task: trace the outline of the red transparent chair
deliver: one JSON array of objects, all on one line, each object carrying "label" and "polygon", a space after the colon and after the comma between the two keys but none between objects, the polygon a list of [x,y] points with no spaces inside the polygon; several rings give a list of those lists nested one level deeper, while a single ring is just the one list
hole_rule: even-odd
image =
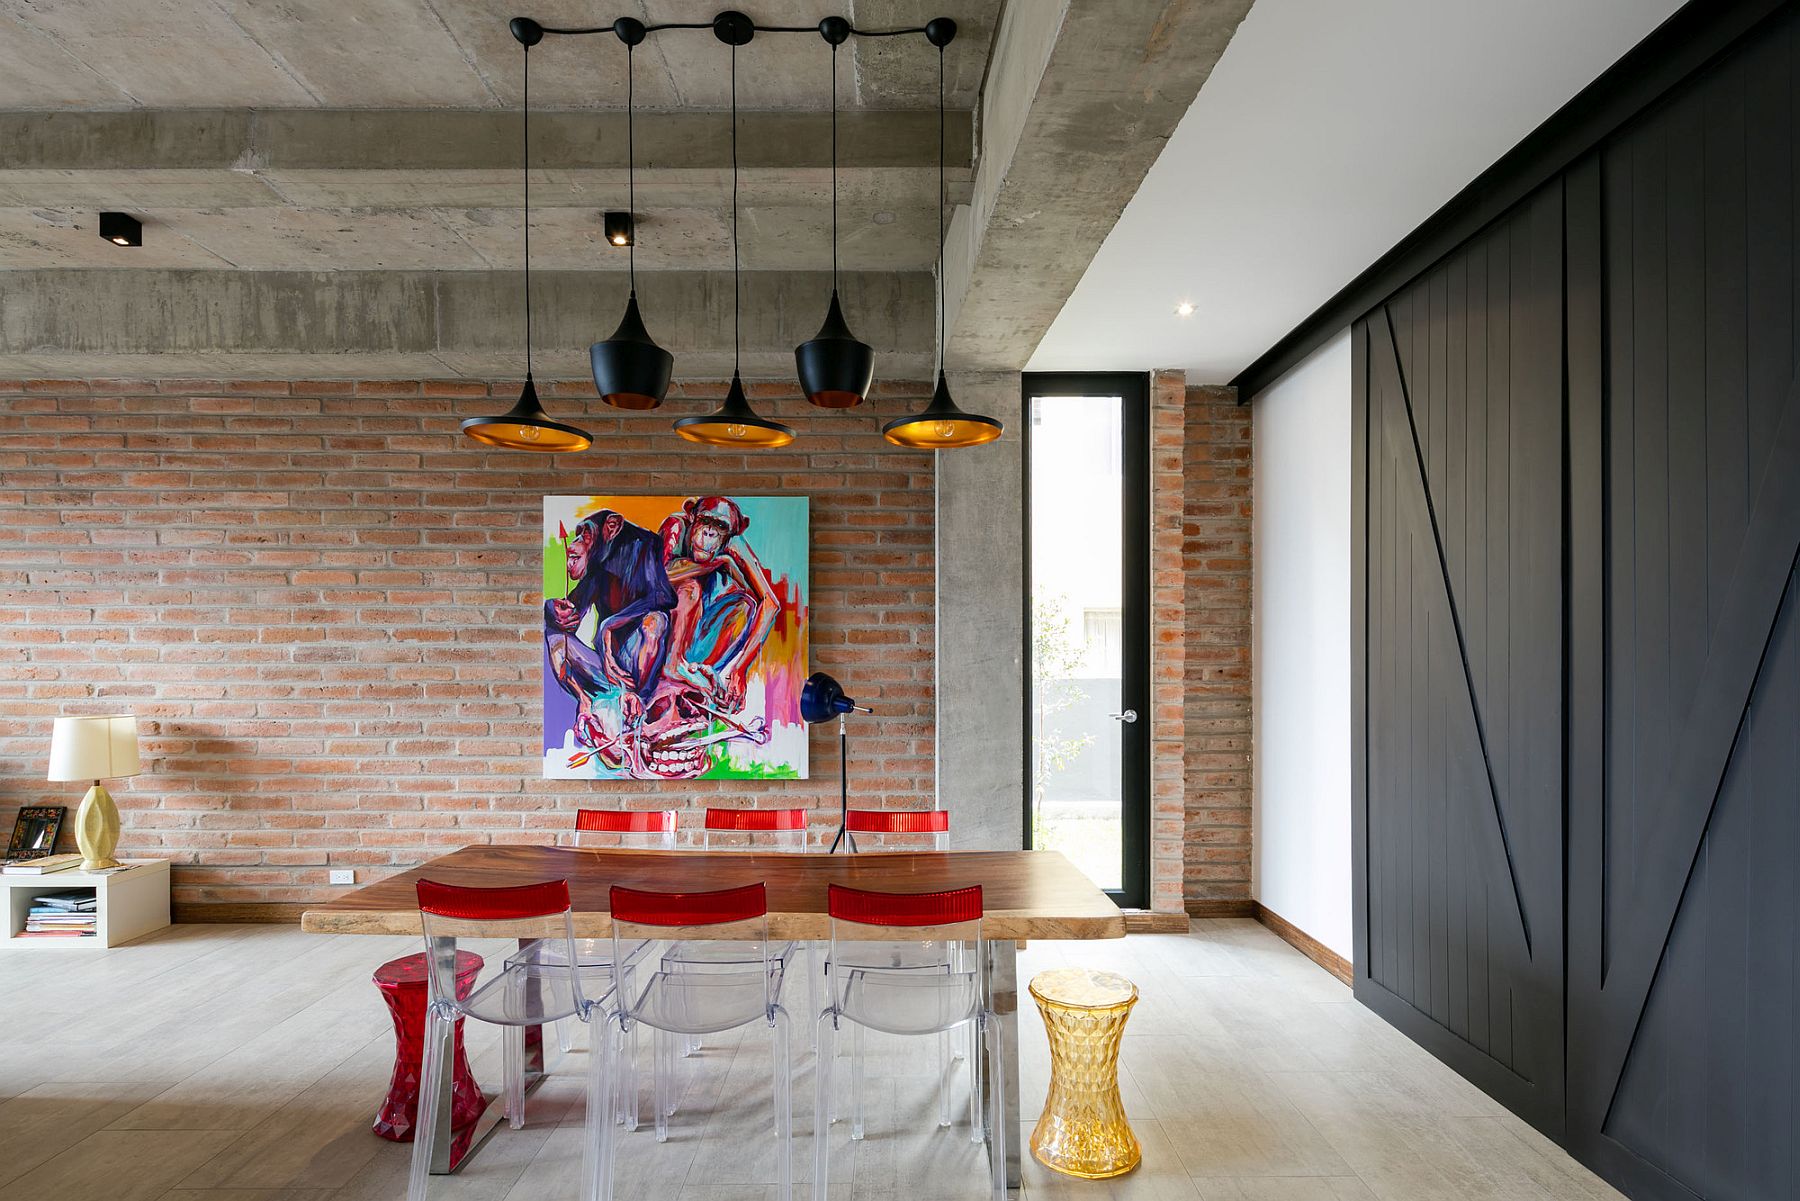
[{"label": "red transparent chair", "polygon": [[[807,852],[808,809],[795,807],[775,809],[707,808],[703,828],[703,848],[709,850],[754,851],[769,850],[787,853]],[[706,959],[717,962],[720,956],[732,954],[730,949],[697,943],[677,944],[665,957],[665,961]],[[807,951],[808,1014],[817,1011],[817,961],[809,943]],[[702,1039],[697,1035],[684,1040],[680,1050],[684,1058],[701,1049]],[[786,964],[791,962],[795,948],[792,942],[777,943],[775,954]]]},{"label": "red transparent chair", "polygon": [[[924,849],[942,851],[948,848],[949,813],[943,810],[877,810],[854,809],[846,811],[845,822],[853,849],[898,851]],[[970,1093],[976,1088],[975,1061],[967,1057],[963,1041],[947,1033],[940,1036],[940,1071],[948,1073],[952,1060],[967,1059]],[[852,1032],[850,1053],[860,1062],[864,1053],[864,1027],[855,1025]],[[943,963],[909,963],[913,967],[941,966],[947,969],[953,965],[938,952],[947,948],[938,946],[927,952]],[[947,1088],[941,1098],[941,1125],[950,1125]],[[861,1062],[852,1073],[853,1089],[860,1094]],[[972,1134],[979,1140],[979,1123],[972,1123]],[[854,837],[864,835],[865,845],[859,848]],[[971,1044],[976,1032],[971,1025],[968,1033]],[[860,1110],[860,1096],[852,1104]]]},{"label": "red transparent chair", "polygon": [[575,845],[582,847],[612,847],[622,849],[671,850],[675,848],[679,812],[675,810],[625,811],[579,809],[576,816]]},{"label": "red transparent chair", "polygon": [[705,815],[702,846],[709,850],[772,850],[798,853],[807,850],[808,810],[804,808],[750,809],[707,808]]},{"label": "red transparent chair", "polygon": [[[623,849],[674,849],[678,815],[676,810],[630,811],[579,809],[576,816],[575,841],[577,846]],[[611,938],[577,938],[574,943],[578,964],[589,981],[610,987],[614,948]],[[556,939],[545,939],[526,946],[506,960],[509,966],[528,963],[562,963],[566,948]],[[622,1074],[618,1120],[635,1130],[638,1120],[634,1053]],[[566,1054],[572,1049],[572,1028],[566,1019],[555,1024],[559,1049]],[[629,973],[649,950],[649,942],[626,948],[629,955],[622,968]]]},{"label": "red transparent chair", "polygon": [[[630,985],[617,992],[606,1016],[608,1031],[628,1035],[639,1023],[653,1029],[657,1097],[656,1140],[667,1141],[676,1037],[723,1032],[761,1020],[771,1028],[773,1045],[772,1088],[775,1113],[777,1172],[781,1198],[792,1197],[789,1018],[779,1003],[785,963],[768,941],[766,887],[760,883],[717,891],[685,894],[644,891],[614,886],[610,893],[612,932],[621,949],[631,941],[660,938],[703,939],[731,950],[719,960],[684,959],[671,966],[667,961],[638,988]],[[611,1122],[600,1122],[586,1165],[589,1198],[611,1201],[614,1134]],[[594,1110],[610,1092],[621,1038],[597,1036],[599,1072],[590,1076],[589,1108]]]},{"label": "red transparent chair", "polygon": [[[567,882],[559,880],[506,888],[468,888],[421,879],[416,887],[426,948],[430,997],[421,1070],[422,1086],[408,1189],[409,1201],[424,1201],[440,1137],[440,1117],[448,1082],[453,1033],[460,1017],[502,1026],[505,1067],[504,1113],[515,1131],[524,1125],[524,1071],[525,1029],[573,1017],[587,1021],[603,995],[586,991],[582,974],[568,965],[575,961],[573,926]],[[561,943],[565,959],[562,964],[508,964],[458,991],[458,938],[519,937],[522,926],[528,936]],[[611,1129],[611,1120],[595,1118],[604,1107],[589,1109],[589,1135],[597,1128]],[[590,1065],[590,1088],[599,1068]]]},{"label": "red transparent chair", "polygon": [[[855,847],[855,834],[879,840],[858,850],[921,850],[928,836],[932,850],[950,850],[950,813],[940,808],[851,808],[844,816],[844,827],[851,835],[851,846]],[[940,1071],[949,1071],[952,1060],[967,1059],[970,1096],[976,1088],[976,1061],[968,1057],[964,1042],[949,1034],[939,1036]],[[862,1026],[852,1026],[850,1054],[860,1060],[862,1056]],[[950,1125],[949,1089],[942,1089],[940,1125]],[[970,1134],[979,1140],[982,1131],[978,1115],[971,1115]],[[951,962],[937,963],[909,963],[909,967],[953,967]],[[860,1092],[860,1071],[850,1071]],[[973,1025],[967,1032],[971,1043],[977,1035]]]},{"label": "red transparent chair", "polygon": [[[943,810],[912,811],[851,809],[846,812],[845,823],[849,834],[873,835],[880,839],[895,838],[896,845],[877,848],[894,850],[927,849],[942,851],[948,848],[948,812]],[[928,835],[930,845],[925,844]]]},{"label": "red transparent chair", "polygon": [[[842,1023],[897,1035],[942,1035],[973,1023],[989,1056],[990,1113],[1004,1114],[1001,1029],[988,1003],[982,966],[986,960],[981,928],[983,891],[980,886],[923,894],[894,894],[854,889],[832,884],[828,894],[831,936],[827,966],[829,1003],[818,1019],[818,1049],[815,1083],[815,1201],[826,1201],[829,1176],[829,1139],[836,1040]],[[987,1131],[995,1201],[1006,1199],[1005,1123],[997,1120]],[[852,1057],[852,1141],[864,1135],[860,1080],[862,1057]],[[948,1114],[948,1072],[940,1074],[940,1113]],[[980,1098],[971,1090],[971,1125],[980,1132]]]}]

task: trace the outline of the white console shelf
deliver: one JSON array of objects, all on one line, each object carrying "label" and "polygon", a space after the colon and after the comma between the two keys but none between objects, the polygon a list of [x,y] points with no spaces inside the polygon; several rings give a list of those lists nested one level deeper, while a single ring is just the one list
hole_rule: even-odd
[{"label": "white console shelf", "polygon": [[[78,868],[39,875],[0,875],[0,888],[6,896],[6,921],[0,946],[69,949],[114,947],[170,925],[170,866],[167,860],[127,860],[125,869],[104,873],[89,873]],[[18,938],[25,927],[28,912],[38,895],[91,889],[97,897],[97,934],[91,937],[51,938]]]}]

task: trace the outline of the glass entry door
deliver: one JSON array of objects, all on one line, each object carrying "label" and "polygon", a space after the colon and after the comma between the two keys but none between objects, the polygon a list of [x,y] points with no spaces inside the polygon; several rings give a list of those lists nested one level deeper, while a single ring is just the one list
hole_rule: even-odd
[{"label": "glass entry door", "polygon": [[1028,374],[1024,375],[1026,512],[1027,754],[1026,846],[1061,851],[1122,906],[1147,908],[1149,843],[1149,513],[1147,376]]}]

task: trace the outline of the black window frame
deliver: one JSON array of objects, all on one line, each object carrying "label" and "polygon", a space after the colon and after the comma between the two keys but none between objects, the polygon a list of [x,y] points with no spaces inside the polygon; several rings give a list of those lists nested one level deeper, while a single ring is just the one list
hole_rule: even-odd
[{"label": "black window frame", "polygon": [[1122,909],[1149,909],[1151,902],[1152,799],[1150,774],[1151,726],[1151,592],[1150,551],[1151,511],[1149,380],[1148,372],[1024,372],[1021,377],[1022,506],[1021,539],[1022,584],[1023,766],[1022,845],[1031,850],[1034,785],[1032,722],[1032,585],[1031,508],[1033,401],[1036,397],[1119,396],[1122,412],[1121,598],[1122,638],[1121,705],[1138,713],[1137,722],[1121,723],[1121,889],[1106,892]]}]

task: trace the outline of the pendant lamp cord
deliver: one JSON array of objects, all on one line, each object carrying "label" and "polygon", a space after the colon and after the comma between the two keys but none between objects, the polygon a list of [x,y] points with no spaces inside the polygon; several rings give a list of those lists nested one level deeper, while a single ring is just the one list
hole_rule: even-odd
[{"label": "pendant lamp cord", "polygon": [[737,45],[731,46],[731,138],[732,160],[732,229],[734,296],[734,375],[738,374],[741,364],[741,293],[739,272],[738,191],[739,181],[738,160],[737,69],[736,63]]},{"label": "pendant lamp cord", "polygon": [[524,195],[524,272],[526,353],[527,357],[527,381],[532,379],[532,323],[530,231],[531,227],[530,188],[529,85],[529,45],[525,45],[524,53],[522,123]]},{"label": "pendant lamp cord", "polygon": [[831,172],[832,194],[832,237],[833,281],[834,295],[837,291],[839,270],[838,255],[838,87],[837,79],[838,44],[831,44],[831,114],[832,120],[831,135],[832,167]]},{"label": "pendant lamp cord", "polygon": [[939,208],[940,237],[939,244],[938,282],[939,333],[938,346],[939,370],[942,375],[947,365],[945,279],[945,209],[947,205],[945,134],[945,69],[944,46],[939,46],[940,61],[939,116],[940,201]]},{"label": "pendant lamp cord", "polygon": [[635,298],[635,153],[634,126],[634,46],[627,44],[628,67],[627,75],[628,161],[628,219],[630,223],[630,239],[628,243],[628,259],[631,297]]}]

